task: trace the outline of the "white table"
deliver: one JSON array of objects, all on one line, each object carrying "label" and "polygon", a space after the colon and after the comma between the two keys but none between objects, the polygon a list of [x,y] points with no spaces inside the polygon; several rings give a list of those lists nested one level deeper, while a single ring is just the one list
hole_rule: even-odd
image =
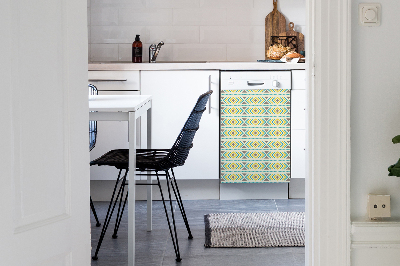
[{"label": "white table", "polygon": [[[128,265],[133,266],[135,262],[135,180],[136,158],[136,119],[146,113],[147,113],[147,148],[151,148],[151,117],[152,97],[148,95],[91,95],[89,98],[89,120],[106,121],[128,121],[129,149],[129,179],[129,183],[128,188],[129,192],[128,201],[129,201],[128,208]],[[149,185],[147,191],[147,230],[152,231],[152,186]],[[151,176],[148,176],[147,182],[151,184]]]}]

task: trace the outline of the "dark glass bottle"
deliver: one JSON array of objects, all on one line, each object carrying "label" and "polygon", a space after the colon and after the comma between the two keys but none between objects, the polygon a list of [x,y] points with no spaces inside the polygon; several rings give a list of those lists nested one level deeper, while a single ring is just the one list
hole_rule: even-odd
[{"label": "dark glass bottle", "polygon": [[142,43],[140,40],[140,35],[136,35],[135,41],[132,44],[132,62],[135,63],[142,63]]}]

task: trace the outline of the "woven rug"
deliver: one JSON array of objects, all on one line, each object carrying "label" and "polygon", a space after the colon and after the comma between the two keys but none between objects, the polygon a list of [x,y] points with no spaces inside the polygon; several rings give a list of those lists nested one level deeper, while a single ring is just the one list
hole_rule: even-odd
[{"label": "woven rug", "polygon": [[305,232],[304,228],[305,212],[271,212],[269,213],[214,213],[205,215],[205,234],[206,236],[205,247],[277,247],[304,246],[305,240]]}]

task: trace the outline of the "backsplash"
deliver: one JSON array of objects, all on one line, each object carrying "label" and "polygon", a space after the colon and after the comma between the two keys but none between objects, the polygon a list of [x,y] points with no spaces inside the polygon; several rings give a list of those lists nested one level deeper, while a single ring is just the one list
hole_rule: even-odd
[{"label": "backsplash", "polygon": [[[140,34],[140,38],[143,43],[143,62],[148,62],[148,48],[151,43],[165,42],[157,59],[159,61],[255,61],[259,59],[264,59],[265,18],[273,9],[273,0],[88,0],[88,18],[89,62],[131,61],[132,45],[136,34]],[[305,34],[305,0],[278,0],[278,10],[286,17],[287,23],[294,22],[295,30]]]}]

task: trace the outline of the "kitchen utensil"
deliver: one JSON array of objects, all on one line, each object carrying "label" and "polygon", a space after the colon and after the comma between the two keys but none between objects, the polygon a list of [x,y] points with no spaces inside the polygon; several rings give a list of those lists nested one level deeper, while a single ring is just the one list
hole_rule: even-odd
[{"label": "kitchen utensil", "polygon": [[277,10],[277,1],[279,0],[273,0],[273,4],[274,8],[273,11],[268,14],[265,19],[265,59],[269,59],[267,57],[267,52],[268,50],[271,45],[271,36],[276,36],[280,35],[281,32],[285,32],[286,30],[286,20],[284,16]]},{"label": "kitchen utensil", "polygon": [[304,48],[304,36],[302,33],[294,31],[294,24],[295,23],[291,22],[289,24],[289,30],[285,32],[282,32],[278,35],[283,36],[296,36],[297,42],[297,49],[294,50],[297,52],[306,50]]}]

